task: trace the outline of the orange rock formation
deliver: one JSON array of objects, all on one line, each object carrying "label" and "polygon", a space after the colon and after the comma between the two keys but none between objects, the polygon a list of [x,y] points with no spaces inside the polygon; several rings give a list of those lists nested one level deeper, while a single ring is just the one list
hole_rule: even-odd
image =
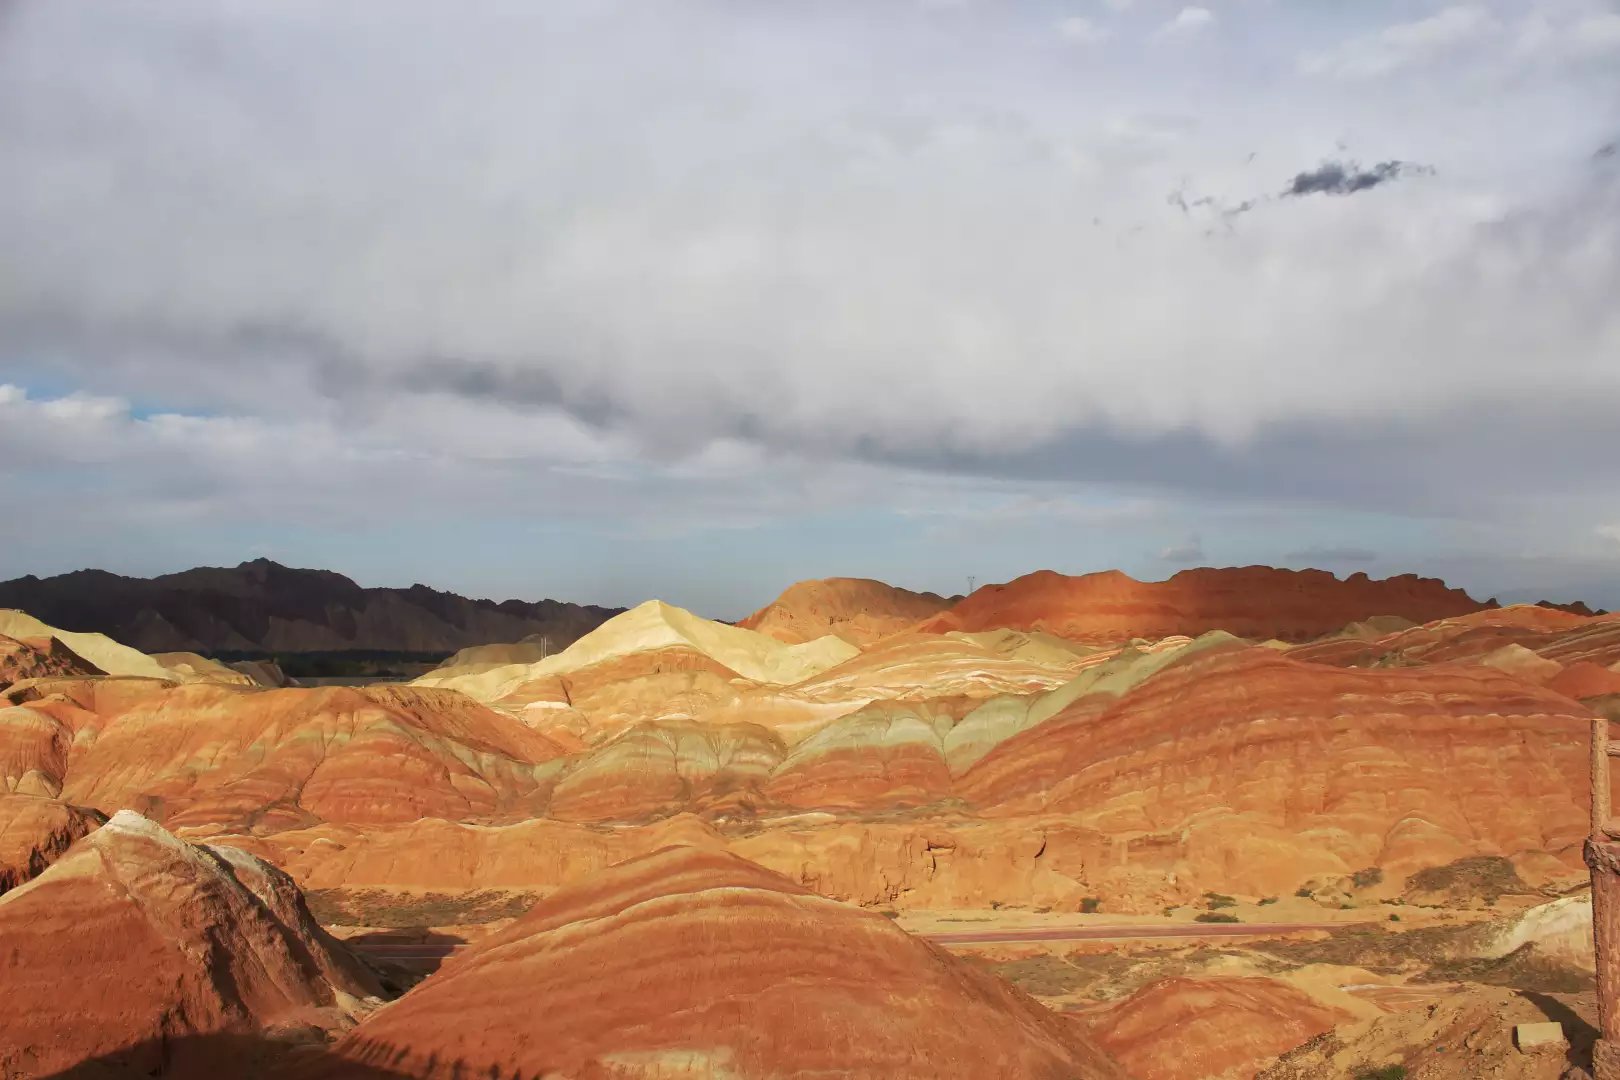
[{"label": "orange rock formation", "polygon": [[1270,978],[1199,978],[1173,977],[1152,983],[1123,1000],[1088,1015],[1095,1039],[1121,1063],[1136,1080],[1250,1080],[1258,1067],[1289,1049],[1350,1019],[1348,1014],[1325,1007],[1298,989]]},{"label": "orange rock formation", "polygon": [[[1084,896],[1103,897],[1111,911],[1153,911],[1211,888],[1261,896],[1290,892],[1306,880],[1380,866],[1394,885],[1415,870],[1482,853],[1516,858],[1530,874],[1562,874],[1577,865],[1586,816],[1580,798],[1589,710],[1566,697],[1482,666],[1354,672],[1291,659],[1214,634],[1179,650],[1119,657],[1048,693],[990,699],[968,710],[895,702],[870,705],[788,748],[759,725],[646,724],[616,741],[560,761],[545,811],[552,819],[474,830],[433,822],[300,829],[266,837],[260,850],[315,887],[505,888],[548,893],[579,872],[676,840],[732,850],[827,895],[867,904],[903,907],[1017,905],[1076,907]],[[620,824],[609,830],[563,825],[558,819]]]},{"label": "orange rock formation", "polygon": [[1512,645],[1558,665],[1587,663],[1606,668],[1620,662],[1620,618],[1613,615],[1587,617],[1537,606],[1518,606],[1432,621],[1427,624],[1367,639],[1332,638],[1295,647],[1288,654],[1295,658],[1342,666],[1410,665],[1481,661]]},{"label": "orange rock formation", "polygon": [[267,831],[322,820],[372,822],[405,821],[427,816],[458,818],[529,812],[527,801],[541,786],[537,767],[561,754],[556,743],[458,694],[404,686],[264,690],[212,684],[175,685],[140,679],[44,680],[29,685],[22,703],[0,711],[0,785],[38,790],[108,812],[130,807],[173,826],[239,825]]},{"label": "orange rock formation", "polygon": [[1553,853],[1572,861],[1585,830],[1582,761],[1591,712],[1561,695],[1480,666],[1354,672],[1291,660],[1269,649],[1232,644],[1189,653],[1120,698],[1081,697],[1051,718],[998,745],[960,777],[954,791],[986,816],[1054,814],[1117,839],[1120,864],[1159,865],[1180,877],[1227,880],[1232,887],[1271,895],[1335,864],[1338,874],[1374,864],[1400,874],[1469,854]]},{"label": "orange rock formation", "polygon": [[99,675],[100,670],[78,656],[55,638],[18,639],[0,635],[0,690],[23,680],[62,675]]},{"label": "orange rock formation", "polygon": [[76,840],[100,826],[106,819],[95,811],[39,796],[25,795],[0,795],[0,895],[38,875]]},{"label": "orange rock formation", "polygon": [[162,1066],[169,1075],[234,1076],[243,1064],[233,1058],[209,1059],[219,1045],[185,1040],[191,1033],[256,1032],[275,1024],[327,1029],[344,1026],[380,992],[373,975],[310,920],[298,891],[283,873],[242,852],[188,845],[133,812],[122,812],[78,842],[35,879],[0,896],[0,1001],[0,1075],[49,1075],[93,1058],[110,1074],[117,1066],[145,1076]]},{"label": "orange rock formation", "polygon": [[892,1080],[956,1077],[1086,1080],[1124,1076],[1076,1022],[1054,1014],[1012,987],[873,915],[824,899],[739,858],[687,848],[669,848],[614,868],[543,901],[507,929],[472,946],[425,983],[342,1038],[325,1076],[343,1077],[345,1064],[380,1065],[422,1078],[494,1074],[553,1075],[589,1080],[722,1075],[744,1077],[821,1075]]},{"label": "orange rock formation", "polygon": [[917,593],[871,579],[853,578],[833,578],[795,583],[770,604],[742,620],[739,625],[789,643],[803,643],[831,633],[857,645],[867,645],[905,629],[948,608],[953,601],[929,592]]},{"label": "orange rock formation", "polygon": [[1047,571],[1033,573],[1006,584],[984,586],[943,614],[923,622],[918,628],[927,631],[1011,629],[1039,630],[1077,641],[1109,643],[1183,635],[1196,636],[1215,629],[1258,640],[1306,641],[1376,615],[1395,615],[1421,622],[1477,611],[1484,606],[1437,580],[1407,575],[1376,581],[1359,572],[1343,580],[1320,570],[1295,571],[1256,566],[1242,568],[1185,570],[1160,583],[1139,582],[1116,570],[1073,577]]}]

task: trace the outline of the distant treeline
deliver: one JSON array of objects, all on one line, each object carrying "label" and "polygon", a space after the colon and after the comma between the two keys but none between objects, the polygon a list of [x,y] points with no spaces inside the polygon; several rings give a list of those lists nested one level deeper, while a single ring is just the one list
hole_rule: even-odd
[{"label": "distant treeline", "polygon": [[212,658],[225,663],[248,660],[274,662],[289,678],[414,677],[442,663],[447,657],[447,653],[364,649],[302,652],[270,652],[254,650],[218,650],[211,653]]}]

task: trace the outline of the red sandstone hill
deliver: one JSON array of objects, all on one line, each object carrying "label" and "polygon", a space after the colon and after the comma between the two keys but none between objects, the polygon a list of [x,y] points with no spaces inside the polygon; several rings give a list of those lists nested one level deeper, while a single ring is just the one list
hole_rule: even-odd
[{"label": "red sandstone hill", "polygon": [[871,579],[853,578],[833,578],[796,582],[771,603],[737,624],[791,644],[808,642],[832,633],[856,645],[865,645],[901,631],[948,608],[956,598],[945,598],[931,592],[917,593]]},{"label": "red sandstone hill", "polygon": [[[1545,661],[1546,678],[1551,678],[1561,667],[1611,668],[1620,663],[1620,615],[1585,616],[1541,606],[1517,605],[1444,619],[1367,638],[1339,637],[1301,645],[1287,651],[1292,658],[1347,667],[1431,665],[1458,662],[1511,664],[1508,657],[1516,649]],[[1582,697],[1602,692],[1607,679],[1575,676],[1567,678],[1565,692],[1584,688],[1590,692],[1571,694]]]},{"label": "red sandstone hill", "polygon": [[1346,670],[1289,659],[1269,648],[1231,645],[1188,653],[1119,698],[1089,694],[995,746],[956,780],[953,792],[986,815],[1024,818],[1048,814],[1127,842],[1110,859],[1137,889],[1153,878],[1224,880],[1233,890],[1272,896],[1315,874],[1344,874],[1362,866],[1381,866],[1392,881],[1417,869],[1476,854],[1555,856],[1574,867],[1585,828],[1583,773],[1591,711],[1568,698],[1489,667],[1453,665],[1408,669]]},{"label": "red sandstone hill", "polygon": [[337,1080],[355,1066],[383,1066],[410,1077],[554,1076],[585,1080],[644,1080],[680,1076],[738,1077],[836,1076],[850,1080],[936,1080],[947,1077],[1005,1080],[1101,1080],[1124,1076],[1077,1022],[1054,1013],[987,972],[907,934],[888,919],[823,898],[734,855],[670,847],[599,873],[540,902],[506,930],[474,944],[410,993],[342,1038],[319,1076]]},{"label": "red sandstone hill", "polygon": [[1101,897],[1108,911],[1153,912],[1212,890],[1255,896],[1287,895],[1307,881],[1379,866],[1394,887],[1415,871],[1478,855],[1506,856],[1541,881],[1578,873],[1590,708],[1490,666],[1357,670],[1307,663],[1218,634],[1176,649],[1122,654],[1050,692],[946,702],[881,701],[836,718],[791,746],[759,723],[686,719],[651,721],[546,766],[550,787],[526,797],[544,819],[471,829],[444,822],[332,822],[244,841],[318,888],[511,889],[544,894],[593,869],[674,841],[728,848],[826,895],[884,907],[1048,906],[1074,911],[1084,897]]},{"label": "red sandstone hill", "polygon": [[1218,978],[1173,977],[1151,983],[1128,997],[1088,1013],[1097,1041],[1127,1067],[1136,1080],[1184,1080],[1188,1078],[1247,1077],[1280,1054],[1350,1019],[1344,1012],[1325,1007],[1300,990],[1277,980],[1256,977]]},{"label": "red sandstone hill", "polygon": [[100,670],[74,653],[55,638],[37,639],[18,639],[0,634],[0,691],[14,683],[29,679],[63,675],[101,675]]},{"label": "red sandstone hill", "polygon": [[1182,570],[1164,582],[1140,582],[1116,570],[1073,577],[1046,570],[1026,575],[1006,584],[984,586],[947,611],[918,625],[921,632],[978,631],[1002,628],[1045,632],[1076,641],[1104,643],[1141,638],[1155,640],[1174,635],[1196,636],[1217,629],[1248,638],[1305,641],[1377,615],[1394,615],[1416,622],[1427,622],[1495,606],[1476,602],[1461,590],[1449,589],[1440,580],[1404,575],[1376,581],[1359,572],[1342,580],[1323,570],[1296,571],[1255,566],[1240,568]]},{"label": "red sandstone hill", "polygon": [[365,822],[409,821],[426,816],[462,819],[508,814],[527,816],[539,783],[536,766],[561,756],[559,745],[514,720],[450,691],[395,685],[274,690],[205,683],[178,686],[150,679],[42,679],[0,701],[0,787],[54,795],[108,812],[131,807],[172,827],[237,826],[268,832],[321,820]]},{"label": "red sandstone hill", "polygon": [[0,1075],[45,1077],[96,1059],[91,1076],[242,1076],[246,1062],[208,1041],[188,1042],[187,1035],[257,1032],[273,1026],[318,1030],[345,1027],[381,993],[374,975],[312,921],[297,889],[283,873],[238,850],[188,845],[139,815],[126,811],[77,842],[37,877],[0,898]]},{"label": "red sandstone hill", "polygon": [[43,796],[22,794],[0,794],[0,895],[36,877],[76,840],[99,827],[107,819],[96,811],[64,803]]}]

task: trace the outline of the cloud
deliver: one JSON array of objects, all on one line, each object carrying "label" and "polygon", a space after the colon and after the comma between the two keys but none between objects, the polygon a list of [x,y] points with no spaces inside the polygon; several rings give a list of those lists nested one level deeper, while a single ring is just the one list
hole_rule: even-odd
[{"label": "cloud", "polygon": [[1372,550],[1356,547],[1326,546],[1315,546],[1289,552],[1283,558],[1289,563],[1342,563],[1365,564],[1377,561],[1379,555]]},{"label": "cloud", "polygon": [[1181,543],[1165,547],[1157,554],[1160,561],[1185,564],[1203,563],[1207,559],[1200,536],[1194,532]]},{"label": "cloud", "polygon": [[1096,24],[1093,20],[1079,16],[1071,16],[1061,20],[1057,27],[1059,35],[1066,40],[1079,44],[1095,44],[1106,40],[1112,36],[1110,31]]},{"label": "cloud", "polygon": [[[1198,63],[1075,63],[1046,12],[973,4],[948,18],[899,4],[857,17],[855,4],[658,6],[607,0],[495,5],[478,21],[426,0],[217,4],[195,0],[99,9],[23,0],[0,27],[0,251],[0,330],[0,382],[33,388],[27,426],[80,424],[85,438],[10,443],[12,483],[61,467],[126,511],[171,483],[226,520],[353,521],[379,490],[401,507],[444,505],[476,517],[582,513],[644,521],[769,520],[847,498],[870,507],[900,487],[939,503],[993,481],[996,504],[1028,497],[1058,521],[1072,485],[1107,484],[1174,505],[1207,493],[1318,512],[1350,508],[1421,517],[1472,515],[1500,531],[1529,516],[1583,523],[1617,485],[1600,467],[1620,393],[1613,357],[1620,334],[1620,179],[1589,156],[1617,130],[1617,68],[1532,65],[1487,114],[1461,57],[1411,34],[1388,39],[1439,64],[1420,99],[1382,84],[1240,77],[1293,40],[1246,4],[1218,10],[1231,40]],[[1257,167],[1317,160],[1339,132],[1439,166],[1434,182],[1400,185],[1349,162],[1305,173],[1302,193],[1380,188],[1381,198],[1255,200]],[[54,525],[30,514],[39,535],[81,527],[63,495]],[[1143,535],[1113,550],[1120,561],[1156,549]],[[1188,214],[1164,201],[1185,176]]]},{"label": "cloud", "polygon": [[1391,75],[1403,69],[1435,60],[1444,54],[1499,30],[1501,25],[1486,8],[1475,5],[1453,5],[1422,19],[1390,25],[1375,34],[1356,37],[1331,50],[1308,54],[1301,60],[1301,69],[1307,73],[1351,79],[1375,79]]},{"label": "cloud", "polygon": [[1579,51],[1596,56],[1613,54],[1620,51],[1620,13],[1606,12],[1585,17],[1575,23],[1572,29],[1572,37],[1576,47]]},{"label": "cloud", "polygon": [[1598,526],[1595,531],[1600,537],[1620,544],[1620,523],[1612,523]]},{"label": "cloud", "polygon": [[1213,25],[1216,20],[1215,13],[1210,9],[1199,6],[1188,6],[1182,8],[1175,16],[1161,26],[1156,35],[1161,37],[1184,36],[1201,31]]},{"label": "cloud", "polygon": [[1432,173],[1432,169],[1392,159],[1365,169],[1353,161],[1325,161],[1315,169],[1298,173],[1281,194],[1294,197],[1312,194],[1347,195],[1367,190],[1407,175]]}]

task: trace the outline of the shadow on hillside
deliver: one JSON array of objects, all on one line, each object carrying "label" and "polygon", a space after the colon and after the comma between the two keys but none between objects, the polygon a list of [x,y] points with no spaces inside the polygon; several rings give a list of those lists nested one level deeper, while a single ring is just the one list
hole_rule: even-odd
[{"label": "shadow on hillside", "polygon": [[375,1065],[357,1065],[337,1060],[321,1045],[298,1045],[257,1035],[220,1033],[156,1039],[78,1064],[49,1076],[48,1080],[130,1080],[156,1078],[167,1080],[216,1080],[224,1077],[258,1080],[328,1077],[358,1080],[405,1080],[410,1074]]},{"label": "shadow on hillside", "polygon": [[467,944],[467,939],[457,935],[424,929],[415,929],[374,931],[355,935],[342,940],[345,946],[361,957],[389,983],[395,984],[389,989],[404,991],[434,972],[459,949]]},{"label": "shadow on hillside", "polygon": [[1599,1032],[1595,1026],[1563,1001],[1548,994],[1531,991],[1521,991],[1520,996],[1535,1006],[1548,1020],[1560,1023],[1570,1046],[1566,1056],[1568,1065],[1583,1068],[1589,1068],[1592,1060],[1593,1043],[1598,1039]]},{"label": "shadow on hillside", "polygon": [[406,1051],[372,1045],[359,1048],[360,1060],[336,1058],[324,1044],[297,1045],[250,1034],[212,1034],[153,1040],[48,1075],[44,1080],[309,1080],[538,1080],[538,1075],[502,1071],[492,1066],[477,1068],[452,1061],[406,1062]]}]

